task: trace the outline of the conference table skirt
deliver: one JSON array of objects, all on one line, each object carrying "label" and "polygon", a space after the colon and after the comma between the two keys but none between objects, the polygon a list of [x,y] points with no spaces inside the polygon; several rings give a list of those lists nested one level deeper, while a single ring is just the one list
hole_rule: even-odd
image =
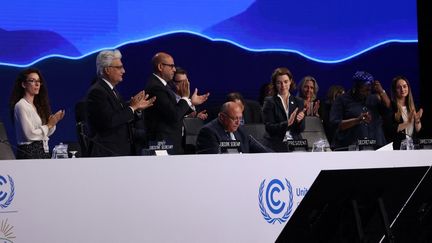
[{"label": "conference table skirt", "polygon": [[321,170],[409,167],[432,165],[432,151],[418,151],[314,152],[247,154],[152,156],[27,160],[0,160],[0,219],[2,226],[0,236],[12,242],[274,242]]}]

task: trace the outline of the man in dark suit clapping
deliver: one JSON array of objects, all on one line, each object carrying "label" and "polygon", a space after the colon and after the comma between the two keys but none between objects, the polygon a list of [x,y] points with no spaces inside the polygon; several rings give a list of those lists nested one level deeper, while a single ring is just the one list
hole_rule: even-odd
[{"label": "man in dark suit clapping", "polygon": [[173,58],[167,53],[159,52],[152,58],[153,72],[147,83],[145,90],[152,97],[157,97],[157,101],[155,102],[154,106],[146,110],[145,117],[147,127],[148,141],[161,141],[165,140],[168,144],[172,144],[174,154],[183,154],[182,139],[182,123],[185,116],[193,111],[193,107],[201,104],[207,100],[209,93],[202,95],[197,95],[197,90],[190,96],[189,82],[183,82],[178,88],[177,93],[181,98],[177,103],[173,90],[166,84],[173,79],[173,77],[176,70]]},{"label": "man in dark suit clapping", "polygon": [[88,118],[90,129],[94,136],[92,139],[93,144],[90,156],[126,156],[134,154],[133,147],[132,121],[134,120],[134,112],[143,110],[153,105],[155,98],[149,99],[143,90],[132,98],[129,104],[125,102],[115,88],[123,79],[123,75],[125,70],[121,61],[122,56],[119,50],[104,50],[98,54],[96,62],[98,79],[90,88],[87,95],[87,106]]}]

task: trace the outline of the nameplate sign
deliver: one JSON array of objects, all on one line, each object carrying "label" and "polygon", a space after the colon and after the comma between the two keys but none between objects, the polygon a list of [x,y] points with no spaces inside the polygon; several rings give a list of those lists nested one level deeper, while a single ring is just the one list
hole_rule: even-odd
[{"label": "nameplate sign", "polygon": [[359,150],[374,150],[376,149],[377,141],[374,139],[359,139],[357,143],[358,149]]},{"label": "nameplate sign", "polygon": [[422,149],[432,149],[432,139],[428,138],[429,139],[420,139],[418,140],[419,148]]},{"label": "nameplate sign", "polygon": [[238,153],[240,152],[241,142],[238,140],[222,140],[224,141],[220,141],[219,145],[221,149],[221,153]]},{"label": "nameplate sign", "polygon": [[286,142],[288,150],[289,151],[295,152],[296,151],[307,151],[308,147],[308,143],[306,139],[296,139],[294,140],[287,140]]},{"label": "nameplate sign", "polygon": [[163,140],[161,141],[149,141],[149,145],[148,150],[153,151],[155,155],[164,155],[171,154],[172,151],[173,153],[173,144],[167,141]]}]

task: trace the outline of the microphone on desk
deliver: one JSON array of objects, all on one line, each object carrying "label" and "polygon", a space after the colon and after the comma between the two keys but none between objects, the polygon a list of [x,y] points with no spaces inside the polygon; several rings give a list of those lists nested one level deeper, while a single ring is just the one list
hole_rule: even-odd
[{"label": "microphone on desk", "polygon": [[266,152],[274,152],[273,150],[269,148],[264,145],[251,135],[249,133],[249,137],[248,135],[251,145],[254,145],[259,148],[260,151],[268,153]]},{"label": "microphone on desk", "polygon": [[104,145],[100,143],[93,138],[87,135],[83,132],[80,132],[80,135],[84,137],[84,138],[89,140],[89,141],[95,145],[96,145],[101,148],[105,151],[110,153],[112,157],[113,156],[120,156],[120,155],[108,148]]}]

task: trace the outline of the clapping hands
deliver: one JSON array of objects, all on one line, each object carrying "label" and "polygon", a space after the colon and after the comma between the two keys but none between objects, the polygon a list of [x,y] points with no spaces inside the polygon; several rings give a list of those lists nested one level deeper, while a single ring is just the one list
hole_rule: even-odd
[{"label": "clapping hands", "polygon": [[[178,87],[177,85],[177,94],[181,97],[188,97],[189,99],[190,93],[190,84],[189,80],[184,80],[186,81],[182,81]],[[195,105],[200,105],[205,102],[208,98],[210,94],[207,91],[207,93],[202,95],[198,95],[198,89],[195,89],[194,92],[190,98],[191,100],[192,105],[197,106]]]},{"label": "clapping hands", "polygon": [[319,113],[320,101],[318,100],[314,102],[313,113],[314,116],[319,116]]},{"label": "clapping hands", "polygon": [[208,117],[208,115],[206,110],[204,110],[200,112],[195,116],[202,120],[206,120]]},{"label": "clapping hands", "polygon": [[194,93],[192,94],[191,101],[193,105],[199,105],[205,102],[208,98],[210,94],[208,91],[207,93],[202,95],[198,95],[198,89],[195,89]]},{"label": "clapping hands", "polygon": [[58,122],[64,118],[65,112],[64,110],[59,110],[54,114],[50,115],[50,117],[48,119],[47,125],[50,129],[55,126]]},{"label": "clapping hands", "polygon": [[288,126],[291,126],[294,122],[295,120],[298,123],[302,121],[303,120],[305,116],[305,112],[306,108],[305,108],[300,112],[298,112],[298,106],[291,114],[289,117],[288,122]]},{"label": "clapping hands", "polygon": [[144,91],[145,90],[141,91],[137,94],[131,98],[130,105],[131,106],[133,110],[143,110],[153,105],[156,99],[156,97],[149,98],[149,95],[144,93],[146,92]]},{"label": "clapping hands", "polygon": [[415,110],[410,113],[409,121],[412,122],[414,119],[414,121],[416,124],[420,123],[421,118],[423,113],[423,109],[421,108],[420,107],[419,111],[416,112]]},{"label": "clapping hands", "polygon": [[319,113],[318,113],[320,105],[320,101],[318,100],[314,102],[313,103],[313,107],[312,114],[309,114],[309,110],[310,110],[311,103],[306,101],[304,103],[304,108],[305,106],[304,112],[308,115],[318,116],[319,118]]}]

